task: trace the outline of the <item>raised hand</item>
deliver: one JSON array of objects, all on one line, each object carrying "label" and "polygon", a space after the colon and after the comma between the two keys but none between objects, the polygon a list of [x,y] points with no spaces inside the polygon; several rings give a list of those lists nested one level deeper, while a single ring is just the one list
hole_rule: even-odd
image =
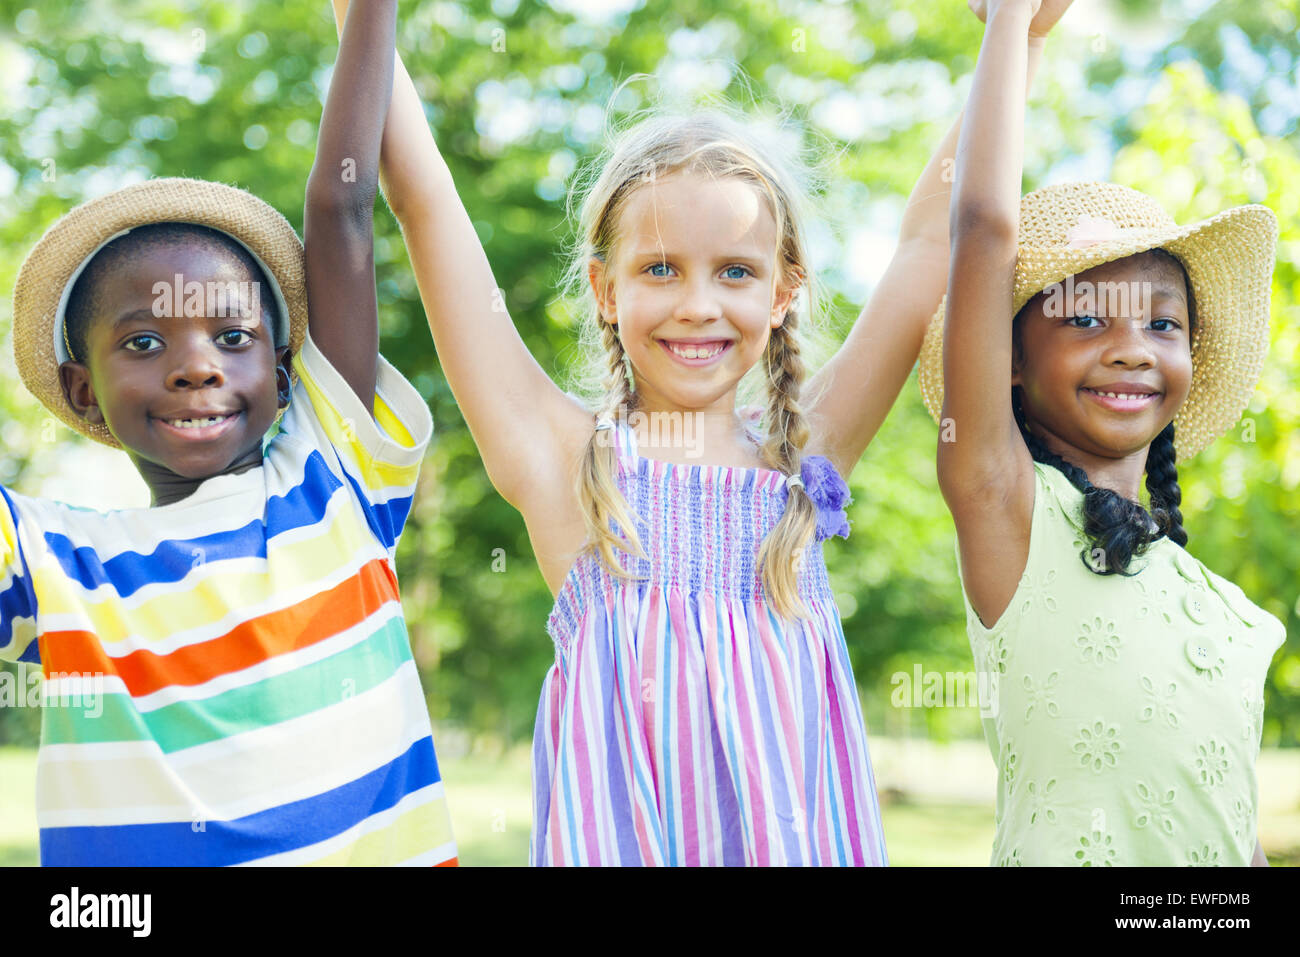
[{"label": "raised hand", "polygon": [[1030,37],[1045,37],[1061,18],[1072,4],[1073,0],[1042,0],[1039,10],[1034,16],[1030,24],[1028,33]]},{"label": "raised hand", "polygon": [[1031,23],[1030,33],[1034,33],[1034,29],[1041,7],[1054,5],[1063,7],[1050,22],[1045,24],[1042,29],[1042,36],[1055,23],[1071,0],[1066,0],[1063,4],[1058,0],[1054,3],[1049,0],[968,0],[968,6],[982,22],[987,23],[988,17],[991,10],[1009,3],[1022,3],[1028,5],[1030,14],[1035,20]]}]

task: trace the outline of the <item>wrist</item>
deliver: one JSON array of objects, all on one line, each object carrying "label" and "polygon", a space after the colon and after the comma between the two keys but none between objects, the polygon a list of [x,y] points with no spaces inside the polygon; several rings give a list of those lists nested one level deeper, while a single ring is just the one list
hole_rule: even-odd
[{"label": "wrist", "polygon": [[1011,19],[1015,22],[1023,22],[1027,28],[1028,24],[1032,22],[1035,11],[1031,0],[1007,0],[989,10],[986,23],[990,26],[996,21]]}]

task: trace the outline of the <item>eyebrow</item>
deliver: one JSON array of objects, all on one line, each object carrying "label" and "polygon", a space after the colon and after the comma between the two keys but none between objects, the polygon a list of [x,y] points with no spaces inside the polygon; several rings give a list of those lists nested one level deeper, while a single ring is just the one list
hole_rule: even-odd
[{"label": "eyebrow", "polygon": [[[747,251],[730,252],[712,257],[718,262],[736,262],[761,263],[767,261],[767,257],[759,250],[752,248]],[[636,247],[631,250],[630,257],[636,259],[654,257],[658,259],[667,259],[674,260],[682,258],[682,254],[655,246]]]}]

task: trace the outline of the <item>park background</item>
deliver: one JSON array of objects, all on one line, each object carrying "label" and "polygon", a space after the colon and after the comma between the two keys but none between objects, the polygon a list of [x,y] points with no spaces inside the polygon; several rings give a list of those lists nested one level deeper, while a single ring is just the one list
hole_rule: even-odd
[{"label": "park background", "polygon": [[[468,3],[412,0],[400,4],[398,41],[519,330],[542,365],[567,384],[577,362],[574,315],[555,291],[570,230],[564,214],[570,180],[599,150],[604,130],[658,100],[698,102],[720,97],[759,113],[785,109],[794,128],[822,158],[827,185],[814,238],[815,259],[832,297],[819,335],[831,345],[843,336],[889,258],[907,192],[966,95],[982,29],[961,0],[798,2],[794,0],[498,0]],[[1075,5],[1051,39],[1027,115],[1025,189],[1072,179],[1108,179],[1152,193],[1182,222],[1250,201],[1270,205],[1282,222],[1273,292],[1273,339],[1263,379],[1241,425],[1180,470],[1190,550],[1286,624],[1289,639],[1269,671],[1260,773],[1262,843],[1275,863],[1300,861],[1300,446],[1292,439],[1300,422],[1300,189],[1300,1],[1092,0]],[[279,208],[301,233],[304,188],[337,43],[327,0],[0,3],[0,479],[18,491],[100,508],[148,504],[147,492],[123,455],[81,440],[56,422],[22,389],[11,360],[11,291],[20,261],[51,221],[80,201],[153,176],[182,175],[239,184]],[[530,820],[528,739],[552,649],[544,625],[552,600],[534,563],[521,518],[493,491],[438,366],[398,228],[381,202],[374,218],[383,351],[429,400],[437,428],[397,563],[464,864],[523,863]],[[953,527],[935,483],[936,428],[922,407],[914,376],[851,479],[853,534],[825,550],[870,730],[893,862],[985,864],[992,841],[994,770],[981,739],[977,707],[895,707],[893,675],[971,671],[953,549]],[[36,863],[34,780],[39,708],[0,707],[0,864]],[[652,77],[631,83],[609,102],[620,81],[640,72]]]}]

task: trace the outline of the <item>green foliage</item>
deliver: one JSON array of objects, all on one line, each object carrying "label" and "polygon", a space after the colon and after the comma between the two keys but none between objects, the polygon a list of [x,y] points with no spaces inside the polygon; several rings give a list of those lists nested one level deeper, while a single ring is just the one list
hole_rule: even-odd
[{"label": "green foliage", "polygon": [[[890,235],[914,180],[957,107],[979,43],[980,27],[960,0],[817,2],[648,0],[623,15],[588,21],[531,0],[462,4],[423,0],[402,4],[398,40],[520,332],[540,363],[564,382],[575,361],[573,330],[554,296],[567,241],[566,180],[598,150],[610,98],[621,79],[647,72],[623,90],[607,117],[616,122],[658,97],[721,95],[744,105],[784,108],[825,151],[831,174],[824,276],[835,300],[826,327],[841,336],[862,303],[865,285],[843,252],[850,232],[868,227]],[[1291,438],[1297,426],[1297,205],[1297,99],[1268,93],[1277,77],[1295,75],[1297,4],[1231,0],[1181,19],[1170,2],[1167,43],[1146,52],[1133,44],[1147,4],[1109,3],[1101,35],[1076,10],[1053,39],[1028,119],[1027,187],[1085,172],[1150,190],[1180,218],[1205,215],[1237,202],[1264,201],[1279,213],[1284,231],[1274,291],[1274,341],[1265,380],[1248,414],[1253,442],[1239,429],[1182,470],[1192,550],[1286,622],[1292,640],[1269,677],[1266,741],[1300,744],[1300,656],[1297,593],[1300,456]],[[0,9],[0,188],[13,181],[0,228],[0,285],[10,290],[19,262],[47,225],[78,201],[146,176],[186,175],[235,183],[265,198],[301,228],[303,193],[336,39],[325,0],[32,4],[2,0]],[[543,676],[554,657],[544,626],[551,604],[519,516],[493,490],[438,366],[397,226],[385,210],[376,216],[376,255],[385,352],[432,404],[437,433],[398,562],[406,610],[433,717],[515,740],[529,735]],[[853,536],[826,549],[871,727],[923,724],[936,735],[976,730],[973,710],[901,713],[889,707],[890,675],[901,670],[969,671],[952,529],[934,480],[935,430],[910,384],[851,480]],[[72,439],[18,388],[6,340],[0,370],[0,482],[34,493]],[[0,741],[31,733],[0,708]],[[1267,65],[1265,79],[1237,51],[1243,45]],[[0,304],[0,335],[8,336],[8,296]]]}]

